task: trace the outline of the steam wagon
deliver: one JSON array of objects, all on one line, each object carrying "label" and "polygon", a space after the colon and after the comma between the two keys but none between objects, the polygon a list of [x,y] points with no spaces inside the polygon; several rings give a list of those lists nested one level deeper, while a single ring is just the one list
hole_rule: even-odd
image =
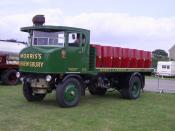
[{"label": "steam wagon", "polygon": [[20,77],[23,82],[23,93],[25,98],[29,101],[39,101],[43,100],[47,93],[49,93],[55,90],[56,92],[56,102],[62,107],[70,107],[78,105],[80,100],[81,96],[85,95],[85,91],[87,88],[92,95],[104,95],[110,87],[120,92],[123,98],[132,99],[136,99],[140,97],[141,89],[143,89],[145,84],[145,74],[150,74],[152,70],[151,65],[151,52],[141,50],[107,46],[102,46],[98,44],[90,44],[90,31],[86,29],[77,28],[61,26],[51,26],[45,25],[45,19],[43,15],[38,15],[33,18],[33,26],[21,28],[21,31],[29,33],[29,46],[20,52],[20,72],[16,73],[17,77]]}]

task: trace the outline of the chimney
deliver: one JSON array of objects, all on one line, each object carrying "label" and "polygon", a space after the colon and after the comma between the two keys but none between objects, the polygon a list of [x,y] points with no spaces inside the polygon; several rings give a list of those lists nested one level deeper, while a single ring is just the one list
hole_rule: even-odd
[{"label": "chimney", "polygon": [[32,20],[34,26],[43,26],[44,22],[45,24],[45,19],[44,15],[35,15]]}]

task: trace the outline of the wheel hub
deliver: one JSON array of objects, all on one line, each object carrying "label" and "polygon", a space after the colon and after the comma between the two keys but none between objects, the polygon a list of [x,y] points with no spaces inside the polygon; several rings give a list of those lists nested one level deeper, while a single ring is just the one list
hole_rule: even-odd
[{"label": "wheel hub", "polygon": [[65,100],[70,102],[75,100],[77,96],[77,90],[75,85],[71,84],[69,85],[68,85],[64,93],[64,96]]},{"label": "wheel hub", "polygon": [[138,83],[134,83],[133,87],[132,88],[132,94],[135,96],[137,96],[139,92],[139,90]]},{"label": "wheel hub", "polygon": [[72,92],[71,90],[70,95],[75,96],[75,92],[73,90]]}]

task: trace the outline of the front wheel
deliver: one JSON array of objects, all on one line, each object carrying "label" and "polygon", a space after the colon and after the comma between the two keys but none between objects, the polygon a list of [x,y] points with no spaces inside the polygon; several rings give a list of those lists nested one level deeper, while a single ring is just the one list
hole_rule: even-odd
[{"label": "front wheel", "polygon": [[56,98],[58,105],[60,105],[62,107],[70,107],[77,106],[79,104],[81,93],[81,84],[79,80],[74,78],[69,78],[66,80],[62,82],[64,83],[58,84],[58,85],[56,89]]},{"label": "front wheel", "polygon": [[127,76],[125,83],[123,83],[121,91],[121,93],[124,98],[131,99],[136,99],[140,97],[141,88],[142,86],[141,81],[139,77],[134,75],[133,77],[132,75],[130,76],[131,75]]},{"label": "front wheel", "polygon": [[25,82],[24,81],[23,88],[23,94],[26,99],[31,102],[34,101],[42,101],[44,98],[46,94],[37,94],[33,92],[32,88],[31,88],[29,83]]}]

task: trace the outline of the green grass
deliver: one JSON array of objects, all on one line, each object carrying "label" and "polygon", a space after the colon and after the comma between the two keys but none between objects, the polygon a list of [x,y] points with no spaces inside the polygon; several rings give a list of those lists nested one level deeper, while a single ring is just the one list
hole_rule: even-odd
[{"label": "green grass", "polygon": [[91,96],[88,92],[86,96],[81,99],[79,106],[72,108],[61,108],[56,105],[55,96],[55,92],[51,94],[48,94],[44,101],[40,102],[36,102],[32,103],[25,100],[22,94],[22,90],[21,85],[15,86],[4,86],[0,85],[0,131],[174,131],[175,127],[175,94],[169,94],[147,93],[142,93],[141,98],[136,100],[128,100],[122,99],[118,93],[109,93],[104,96]]}]

